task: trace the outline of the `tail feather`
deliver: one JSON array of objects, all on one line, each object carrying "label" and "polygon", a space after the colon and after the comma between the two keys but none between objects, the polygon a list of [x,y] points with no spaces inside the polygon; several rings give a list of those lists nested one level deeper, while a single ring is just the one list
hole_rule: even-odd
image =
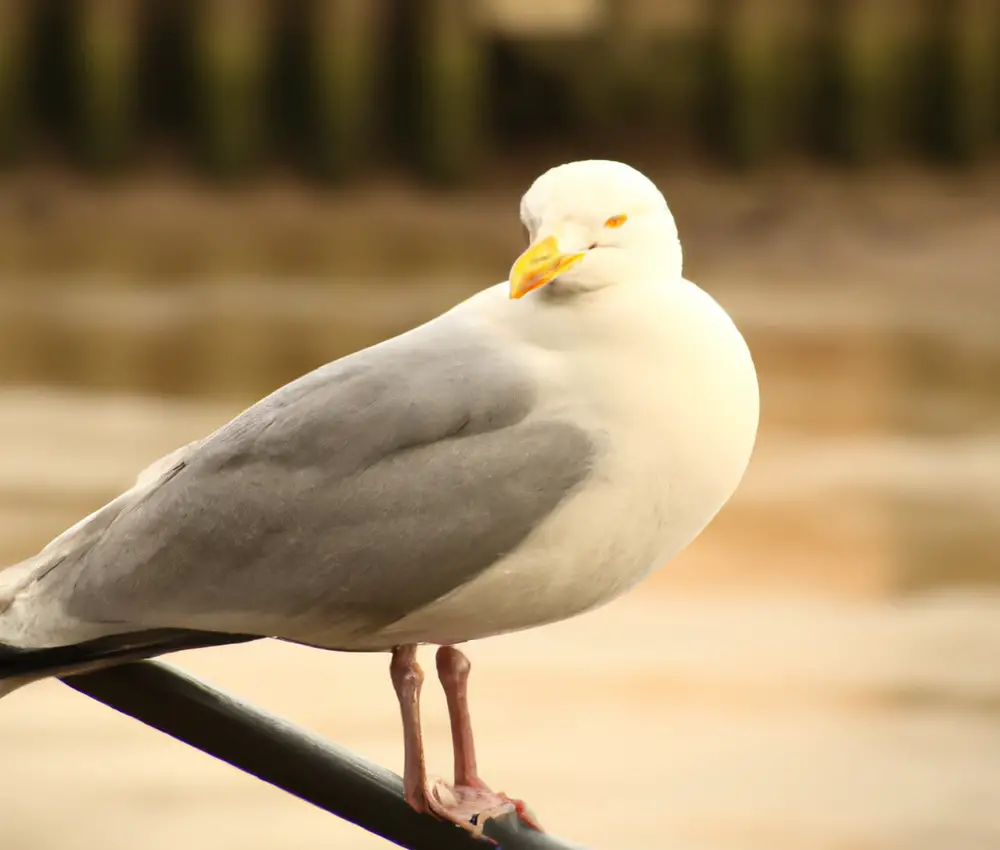
[{"label": "tail feather", "polygon": [[260,636],[239,635],[175,629],[159,629],[105,637],[71,645],[38,649],[20,649],[0,644],[0,698],[22,686],[41,679],[81,674],[105,667],[126,663],[178,651],[239,643],[255,640]]}]

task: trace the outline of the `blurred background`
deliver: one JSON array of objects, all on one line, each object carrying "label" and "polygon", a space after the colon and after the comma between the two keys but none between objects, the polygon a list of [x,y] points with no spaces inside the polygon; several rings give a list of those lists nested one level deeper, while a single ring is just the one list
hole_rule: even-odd
[{"label": "blurred background", "polygon": [[[144,464],[215,427],[263,394],[312,367],[410,327],[504,276],[521,247],[518,197],[542,169],[573,158],[622,158],[649,173],[665,192],[679,222],[689,276],[714,294],[745,332],[759,366],[764,410],[757,454],[740,493],[694,546],[626,599],[574,622],[472,645],[473,697],[485,778],[529,802],[549,829],[597,848],[653,850],[995,850],[1000,844],[1000,1],[974,0],[0,0],[0,563],[14,563],[127,486]],[[22,690],[0,704],[0,845],[6,850],[250,850],[381,847],[382,842],[50,682]],[[385,660],[264,644],[177,655],[177,663],[396,770],[402,769],[401,734]],[[429,686],[425,714],[434,772],[450,771],[444,700]]]}]

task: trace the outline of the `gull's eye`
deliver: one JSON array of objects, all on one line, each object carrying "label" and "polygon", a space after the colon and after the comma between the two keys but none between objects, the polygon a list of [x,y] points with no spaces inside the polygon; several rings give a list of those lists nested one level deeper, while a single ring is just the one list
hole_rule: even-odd
[{"label": "gull's eye", "polygon": [[620,227],[626,223],[627,219],[627,215],[623,214],[618,214],[607,219],[604,225],[605,227],[614,229]]}]

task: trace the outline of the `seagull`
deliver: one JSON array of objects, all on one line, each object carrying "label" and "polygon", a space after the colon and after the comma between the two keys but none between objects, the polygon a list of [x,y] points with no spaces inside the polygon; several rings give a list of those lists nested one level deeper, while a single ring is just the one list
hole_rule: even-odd
[{"label": "seagull", "polygon": [[[389,668],[403,723],[404,795],[412,807],[480,834],[486,818],[509,812],[540,828],[525,804],[489,788],[478,773],[467,694],[470,663],[459,647],[466,642],[561,621],[596,608],[624,594],[694,540],[736,491],[751,458],[758,426],[759,388],[750,351],[734,322],[711,296],[684,277],[678,229],[663,195],[650,179],[622,162],[587,160],[555,166],[536,179],[521,199],[520,216],[529,241],[504,282],[488,287],[420,327],[317,368],[272,393],[205,438],[184,446],[143,471],[130,489],[56,538],[36,556],[0,572],[0,695],[34,680],[187,649],[270,637],[330,650],[392,653]],[[421,733],[419,645],[437,645],[436,666],[450,715],[455,781],[428,778]]]}]

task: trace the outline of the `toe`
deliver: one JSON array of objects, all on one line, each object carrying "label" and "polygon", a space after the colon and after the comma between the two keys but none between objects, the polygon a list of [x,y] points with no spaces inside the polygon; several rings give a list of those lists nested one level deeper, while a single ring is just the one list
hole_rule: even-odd
[{"label": "toe", "polygon": [[478,836],[482,836],[482,829],[487,820],[507,815],[516,811],[514,803],[501,795],[471,787],[463,786],[452,787],[442,783],[438,783],[428,790],[428,805],[430,812],[441,819],[455,824]]}]

